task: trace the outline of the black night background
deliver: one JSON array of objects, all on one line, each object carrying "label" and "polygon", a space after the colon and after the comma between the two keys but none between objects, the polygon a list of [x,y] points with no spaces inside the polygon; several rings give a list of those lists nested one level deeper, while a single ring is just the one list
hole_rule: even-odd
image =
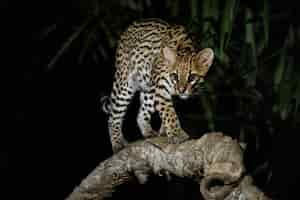
[{"label": "black night background", "polygon": [[[5,180],[13,179],[11,186],[15,189],[19,187],[25,187],[24,199],[30,192],[30,198],[47,199],[64,199],[99,163],[112,155],[111,145],[107,128],[107,116],[101,111],[99,101],[101,96],[109,94],[112,84],[115,49],[119,35],[132,21],[144,18],[154,17],[182,24],[189,28],[199,40],[199,45],[203,47],[210,46],[216,50],[216,60],[208,74],[206,86],[200,95],[186,101],[176,101],[176,106],[182,125],[193,138],[198,138],[208,131],[219,131],[246,142],[245,163],[249,173],[253,173],[256,185],[274,199],[297,199],[299,176],[299,141],[297,137],[300,129],[299,112],[300,93],[299,62],[296,58],[299,51],[300,27],[298,10],[296,4],[288,1],[250,1],[228,0],[224,1],[194,0],[183,1],[175,0],[156,1],[152,0],[97,0],[69,0],[67,1],[48,1],[22,2],[20,8],[14,9],[15,5],[5,6],[5,24],[4,33],[18,43],[17,45],[6,41],[4,46],[11,55],[3,60],[21,63],[12,66],[15,86],[12,97],[15,126],[17,130],[16,138],[12,140],[15,145],[13,153],[17,160],[17,164],[10,164],[11,168],[17,167],[26,178],[20,180],[8,176],[8,152],[4,149],[0,154],[0,170]],[[134,199],[202,199],[197,185],[191,181],[176,177],[169,183],[162,177],[152,177],[147,184],[129,183],[119,188],[111,199],[129,198]],[[132,103],[125,121],[124,133],[130,142],[142,138],[135,121],[139,104],[137,97]]]}]

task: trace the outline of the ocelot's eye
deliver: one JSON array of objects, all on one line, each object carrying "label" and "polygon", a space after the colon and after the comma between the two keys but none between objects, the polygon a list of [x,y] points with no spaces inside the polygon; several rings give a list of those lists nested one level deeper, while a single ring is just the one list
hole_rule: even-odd
[{"label": "ocelot's eye", "polygon": [[178,75],[176,73],[172,73],[171,72],[170,77],[172,81],[176,81],[177,83],[178,79]]},{"label": "ocelot's eye", "polygon": [[204,78],[205,77],[201,76],[200,75],[199,80],[198,82],[202,84],[204,83]]},{"label": "ocelot's eye", "polygon": [[203,89],[205,86],[205,82],[203,77],[200,77],[198,81],[198,87]]},{"label": "ocelot's eye", "polygon": [[198,75],[194,74],[191,74],[188,79],[189,82],[193,82],[197,80],[199,78]]}]

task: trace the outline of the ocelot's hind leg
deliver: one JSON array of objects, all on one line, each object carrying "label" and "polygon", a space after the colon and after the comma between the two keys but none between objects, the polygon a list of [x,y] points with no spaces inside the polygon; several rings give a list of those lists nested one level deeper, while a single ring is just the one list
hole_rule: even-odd
[{"label": "ocelot's hind leg", "polygon": [[148,92],[141,92],[140,95],[140,103],[141,103],[137,119],[137,122],[141,132],[145,138],[157,135],[157,132],[153,130],[151,124],[150,125],[151,120],[151,116],[154,111],[154,93]]},{"label": "ocelot's hind leg", "polygon": [[113,83],[113,88],[111,96],[111,110],[108,123],[110,136],[113,152],[115,153],[120,150],[124,148],[127,144],[128,143],[125,139],[122,133],[122,125],[127,109],[128,106],[130,102],[133,97],[135,91],[134,90],[128,83],[129,82],[117,81]]}]

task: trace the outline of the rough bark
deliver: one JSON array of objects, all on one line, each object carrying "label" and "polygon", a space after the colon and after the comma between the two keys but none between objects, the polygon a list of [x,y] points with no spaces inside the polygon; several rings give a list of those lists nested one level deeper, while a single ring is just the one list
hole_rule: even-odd
[{"label": "rough bark", "polygon": [[[190,140],[179,145],[168,144],[166,137],[158,137],[132,143],[122,150],[103,162],[86,177],[82,182],[67,198],[67,200],[99,200],[112,195],[115,187],[135,177],[139,180],[140,183],[145,183],[150,173],[169,176],[170,173],[180,177],[187,177],[192,178],[200,183],[200,189],[202,194],[205,199],[223,199],[230,194],[238,184],[244,172],[243,157],[243,152],[237,141],[220,133],[208,133],[199,139],[195,140]],[[215,179],[223,183],[221,186],[212,184]]]},{"label": "rough bark", "polygon": [[251,177],[249,176],[245,176],[239,183],[239,185],[233,189],[230,193],[224,200],[238,200],[242,199],[247,200],[272,200],[264,194],[261,190],[254,185],[253,186],[253,181]]}]

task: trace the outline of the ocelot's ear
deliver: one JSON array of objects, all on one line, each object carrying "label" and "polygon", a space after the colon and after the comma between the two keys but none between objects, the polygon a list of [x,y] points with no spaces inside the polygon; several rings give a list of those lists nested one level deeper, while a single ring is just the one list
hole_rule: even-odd
[{"label": "ocelot's ear", "polygon": [[197,63],[198,67],[202,68],[203,69],[207,72],[212,64],[214,59],[214,53],[212,49],[210,48],[206,48],[204,49],[199,52],[198,51],[197,58]]},{"label": "ocelot's ear", "polygon": [[168,65],[174,65],[176,61],[176,51],[167,46],[164,46],[161,51],[162,55],[165,60],[166,62],[167,60]]}]

